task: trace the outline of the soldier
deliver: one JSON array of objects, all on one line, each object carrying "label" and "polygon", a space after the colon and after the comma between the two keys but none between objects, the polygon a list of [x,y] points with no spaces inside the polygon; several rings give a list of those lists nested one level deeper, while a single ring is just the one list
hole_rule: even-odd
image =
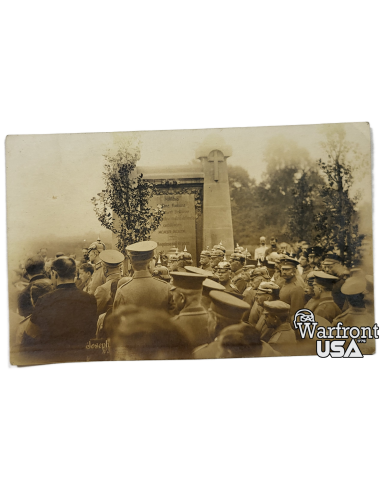
[{"label": "soldier", "polygon": [[[360,276],[355,276],[347,279],[341,287],[341,291],[346,297],[349,307],[348,309],[334,319],[332,325],[335,326],[341,321],[343,327],[368,327],[372,328],[374,325],[374,315],[366,311],[365,296],[367,284],[365,278]],[[375,351],[375,338],[368,338],[365,343],[359,344],[362,354],[373,354]],[[350,337],[345,344],[346,348],[350,342]]]},{"label": "soldier", "polygon": [[225,287],[209,278],[208,278],[203,281],[203,287],[202,294],[201,303],[205,310],[208,311],[210,307],[212,301],[210,296],[210,292],[213,291],[225,291]]},{"label": "soldier", "polygon": [[295,353],[296,345],[296,335],[289,322],[290,312],[290,305],[279,300],[277,301],[264,301],[264,312],[266,323],[269,328],[273,330],[268,342],[273,349],[279,352],[283,355],[291,355]]},{"label": "soldier", "polygon": [[197,348],[194,352],[194,358],[199,359],[216,358],[218,351],[218,337],[223,329],[228,326],[235,325],[241,322],[243,316],[249,308],[249,305],[243,301],[230,295],[225,292],[215,291],[210,291],[210,297],[212,301],[209,310],[209,320],[208,329],[211,337],[214,341],[208,345],[204,345]]},{"label": "soldier", "polygon": [[[333,299],[341,310],[343,310],[346,299],[345,295],[341,292],[341,288],[347,278],[349,277],[350,273],[347,267],[344,266],[339,263],[335,263],[330,266],[330,274],[338,277],[340,279],[333,285],[332,293]],[[345,309],[349,308],[346,304]]]},{"label": "soldier", "polygon": [[177,260],[176,264],[172,265],[172,267],[171,271],[184,272],[186,272],[185,267],[187,265],[192,265],[192,257],[190,253],[186,252],[179,252],[177,256]]},{"label": "soldier", "polygon": [[188,339],[174,324],[172,320],[167,313],[153,310],[144,310],[134,306],[120,306],[110,317],[109,322],[110,328],[109,333],[111,360],[149,360],[192,359],[192,348]]},{"label": "soldier", "polygon": [[170,282],[171,278],[170,274],[169,273],[169,269],[163,265],[157,264],[153,270],[152,275],[154,278],[156,277],[168,283]]},{"label": "soldier", "polygon": [[243,297],[238,289],[231,281],[232,272],[230,262],[224,261],[217,264],[216,274],[218,278],[219,283],[225,287],[225,292],[230,293],[242,299]]},{"label": "soldier", "polygon": [[91,281],[88,287],[88,293],[92,294],[96,291],[97,287],[105,283],[106,282],[106,278],[103,270],[102,263],[99,257],[100,252],[106,250],[105,244],[100,241],[99,236],[97,241],[93,242],[88,249],[88,254],[90,263],[94,265],[94,273]]},{"label": "soldier", "polygon": [[211,252],[211,262],[210,264],[214,273],[216,272],[217,266],[221,261],[223,261],[224,256],[224,252],[220,249],[215,249],[213,248]]},{"label": "soldier", "polygon": [[261,339],[255,329],[244,323],[229,326],[223,329],[217,340],[218,349],[217,350],[216,358],[268,357],[278,356],[282,355],[273,349],[270,345]]},{"label": "soldier", "polygon": [[171,291],[173,296],[173,300],[179,315],[173,318],[174,323],[188,338],[193,348],[195,348],[211,341],[208,331],[208,314],[201,305],[202,289],[202,283],[208,277],[200,274],[187,272],[172,272],[173,283],[171,287]]},{"label": "soldier", "polygon": [[312,270],[307,276],[307,280],[306,278],[304,293],[305,291],[305,300],[306,302],[305,307],[313,312],[319,303],[319,297],[320,297],[318,292],[315,293],[314,286],[314,270]]},{"label": "soldier", "polygon": [[239,253],[232,253],[230,257],[230,262],[233,275],[232,282],[237,288],[242,295],[248,285],[242,276],[244,271],[243,267],[245,263],[245,256]]},{"label": "soldier", "polygon": [[176,271],[177,267],[178,256],[178,252],[174,253],[170,253],[168,256],[168,265],[167,265],[169,270],[172,271],[172,270]]},{"label": "soldier", "polygon": [[114,310],[121,305],[134,305],[140,308],[155,309],[161,310],[171,314],[174,308],[172,296],[169,284],[164,281],[157,278],[153,278],[148,269],[149,264],[154,255],[154,251],[157,247],[157,243],[153,241],[143,241],[127,246],[126,249],[130,259],[134,272],[133,276],[126,281],[116,292],[114,304]]},{"label": "soldier", "polygon": [[314,285],[313,285],[315,296],[319,298],[319,302],[315,307],[313,312],[317,315],[321,316],[331,322],[335,318],[341,314],[341,310],[338,306],[333,299],[332,294],[332,289],[336,281],[339,281],[338,277],[333,276],[326,273],[322,271],[314,271]]},{"label": "soldier", "polygon": [[274,301],[279,299],[279,286],[273,282],[262,282],[258,287],[256,295],[255,302],[249,314],[248,321],[251,325],[256,326],[258,332],[261,336],[261,338],[267,341],[271,337],[266,335],[269,331],[265,321],[265,318],[263,313],[264,309],[264,302],[269,301]]},{"label": "soldier", "polygon": [[213,270],[211,264],[211,252],[208,250],[202,250],[200,256],[200,264],[202,269],[204,270],[211,271],[212,273]]},{"label": "soldier", "polygon": [[290,305],[290,315],[292,320],[298,310],[304,307],[305,302],[304,295],[304,289],[298,282],[296,278],[296,268],[299,263],[297,260],[287,256],[283,256],[281,260],[281,273],[285,281],[284,285],[280,289],[279,297],[281,301]]},{"label": "soldier", "polygon": [[[122,265],[125,258],[123,254],[115,250],[105,250],[100,253],[99,258],[101,260],[104,274],[106,278],[106,282],[98,287],[95,292],[94,295],[97,301],[97,312],[98,316],[108,311],[108,309],[112,308],[118,284],[122,276]],[[128,276],[123,279],[128,282]]]}]

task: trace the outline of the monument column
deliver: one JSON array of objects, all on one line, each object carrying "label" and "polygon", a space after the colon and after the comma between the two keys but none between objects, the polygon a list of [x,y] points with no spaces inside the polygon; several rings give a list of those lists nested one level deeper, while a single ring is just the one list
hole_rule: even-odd
[{"label": "monument column", "polygon": [[200,159],[203,166],[204,174],[203,215],[203,248],[207,247],[211,248],[216,244],[222,242],[228,254],[234,252],[233,228],[232,224],[231,207],[227,166],[227,158],[232,155],[230,146],[222,145],[217,148],[207,144],[201,146],[196,152],[196,158]]}]

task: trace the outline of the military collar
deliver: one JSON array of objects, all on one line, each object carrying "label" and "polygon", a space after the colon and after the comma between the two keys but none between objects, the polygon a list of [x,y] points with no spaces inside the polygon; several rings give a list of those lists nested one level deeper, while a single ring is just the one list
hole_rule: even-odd
[{"label": "military collar", "polygon": [[208,314],[202,306],[197,306],[195,307],[187,307],[182,310],[179,314],[179,316],[182,316],[198,314]]},{"label": "military collar", "polygon": [[77,289],[77,285],[76,287],[75,283],[63,283],[65,284],[61,284],[57,285],[57,289]]},{"label": "military collar", "polygon": [[108,275],[107,274],[106,281],[107,281],[121,278],[121,274],[119,272],[115,272],[113,273],[112,273]]},{"label": "military collar", "polygon": [[143,271],[138,271],[134,272],[133,277],[134,278],[152,278],[152,276],[148,270],[141,270]]},{"label": "military collar", "polygon": [[47,277],[45,275],[41,274],[37,274],[33,276],[32,276],[29,281],[30,282],[41,279],[46,279]]}]

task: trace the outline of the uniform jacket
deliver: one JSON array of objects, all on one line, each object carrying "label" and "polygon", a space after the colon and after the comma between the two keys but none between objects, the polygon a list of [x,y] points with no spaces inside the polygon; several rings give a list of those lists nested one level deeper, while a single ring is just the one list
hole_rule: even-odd
[{"label": "uniform jacket", "polygon": [[30,280],[29,285],[22,291],[20,293],[18,297],[18,308],[20,316],[26,317],[32,314],[35,305],[38,299],[45,294],[53,290],[53,286],[51,280],[47,279],[43,274],[33,276]]},{"label": "uniform jacket", "polygon": [[290,305],[290,318],[293,319],[294,315],[298,310],[303,308],[305,303],[304,290],[298,283],[297,279],[294,276],[291,280],[285,283],[280,290],[279,295],[280,300]]},{"label": "uniform jacket", "polygon": [[87,292],[90,294],[94,294],[96,290],[98,287],[106,282],[106,278],[104,272],[101,260],[94,265],[94,272],[92,276],[91,281],[87,288]]},{"label": "uniform jacket", "polygon": [[242,295],[245,290],[247,285],[246,281],[242,278],[243,269],[241,268],[240,270],[236,271],[234,277],[232,278],[232,282],[237,288]]},{"label": "uniform jacket", "polygon": [[148,270],[135,272],[131,278],[117,290],[114,303],[114,309],[122,305],[134,305],[140,308],[153,309],[161,310],[166,312],[172,314],[174,307],[172,296],[170,289],[170,284],[160,279],[152,277]]},{"label": "uniform jacket", "polygon": [[290,323],[283,323],[275,329],[269,341],[269,344],[274,347],[278,347],[275,349],[282,352],[282,345],[286,345],[295,344],[296,340],[295,331],[291,327]]},{"label": "uniform jacket", "polygon": [[[98,316],[106,312],[108,308],[108,304],[111,298],[111,289],[113,281],[118,281],[120,286],[121,275],[119,272],[108,275],[105,283],[99,286],[96,290],[94,294],[97,302],[97,310]],[[126,283],[130,279],[126,277],[124,279]]]},{"label": "uniform jacket", "polygon": [[345,309],[344,304],[346,300],[346,296],[341,292],[341,288],[345,281],[345,280],[341,279],[337,281],[333,287],[332,291],[332,295],[333,299],[341,310]]},{"label": "uniform jacket", "polygon": [[319,303],[320,299],[312,298],[305,304],[305,308],[309,309],[310,311],[315,312],[315,310]]},{"label": "uniform jacket", "polygon": [[178,326],[191,342],[193,348],[194,348],[212,341],[209,334],[207,326],[208,326],[208,314],[201,305],[197,307],[191,307],[183,309],[178,316],[173,318],[174,323]]},{"label": "uniform jacket", "polygon": [[[348,309],[334,319],[331,326],[337,326],[337,323],[341,321],[343,327],[353,327],[355,326],[359,328],[364,327],[368,327],[373,328],[374,324],[374,316],[368,312],[366,308],[358,308],[350,306]],[[358,345],[363,355],[368,354],[373,354],[375,351],[375,339],[374,338],[370,339],[367,339],[366,343],[359,343]],[[349,338],[345,345],[346,346],[350,343],[350,338]],[[372,329],[372,336],[374,333]]]},{"label": "uniform jacket", "polygon": [[317,315],[321,316],[331,322],[338,316],[341,314],[341,310],[338,306],[334,301],[332,297],[331,291],[326,293],[322,294],[317,305],[313,311]]}]

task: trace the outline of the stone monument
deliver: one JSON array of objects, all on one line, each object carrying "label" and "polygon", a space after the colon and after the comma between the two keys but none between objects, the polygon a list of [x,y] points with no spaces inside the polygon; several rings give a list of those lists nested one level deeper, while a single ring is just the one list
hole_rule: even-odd
[{"label": "stone monument", "polygon": [[144,178],[154,183],[156,187],[156,194],[151,200],[151,206],[163,205],[166,211],[161,226],[151,235],[151,239],[158,243],[158,251],[162,250],[166,252],[173,246],[180,251],[188,250],[192,255],[194,265],[198,264],[201,251],[206,248],[222,242],[229,254],[234,251],[233,233],[227,164],[227,158],[232,155],[231,147],[225,144],[222,138],[212,135],[207,137],[196,151],[195,157],[200,160],[187,165],[172,165],[164,167],[144,166],[137,166],[136,173],[142,173]]}]

